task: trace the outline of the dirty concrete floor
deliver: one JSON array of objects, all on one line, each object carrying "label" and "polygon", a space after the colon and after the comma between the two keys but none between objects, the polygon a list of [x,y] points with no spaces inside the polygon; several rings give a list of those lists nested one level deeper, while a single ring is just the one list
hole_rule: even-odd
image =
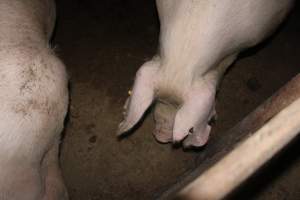
[{"label": "dirty concrete floor", "polygon": [[[54,41],[57,53],[65,63],[70,76],[70,87],[71,105],[61,152],[61,164],[66,184],[72,200],[141,200],[153,199],[160,191],[165,189],[186,171],[195,167],[197,155],[209,150],[209,143],[201,152],[185,152],[178,148],[157,143],[151,133],[153,129],[152,113],[148,114],[143,124],[131,135],[119,141],[114,134],[122,116],[122,108],[136,71],[144,61],[152,57],[156,51],[158,39],[158,24],[154,1],[122,0],[59,0],[58,5],[58,21]],[[275,36],[263,45],[249,52],[235,63],[226,75],[221,87],[217,103],[218,119],[213,131],[211,142],[218,138],[218,134],[222,134],[234,125],[299,71],[300,58],[299,54],[300,46],[300,38],[299,9],[297,8],[288,21]],[[257,189],[250,185],[251,190],[245,192],[241,195],[249,195],[255,199],[300,199],[300,159],[294,152],[300,148],[294,146],[292,151],[288,151],[290,160],[284,160],[289,166],[283,168],[280,160],[273,164],[274,173],[271,181],[267,181]],[[277,170],[279,162],[281,167],[284,171]]]}]

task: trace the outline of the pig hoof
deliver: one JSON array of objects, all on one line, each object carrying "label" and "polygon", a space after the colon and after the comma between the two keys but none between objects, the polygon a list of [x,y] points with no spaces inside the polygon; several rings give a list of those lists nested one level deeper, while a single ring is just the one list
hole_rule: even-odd
[{"label": "pig hoof", "polygon": [[172,139],[173,145],[178,145],[179,144],[189,136],[188,132],[187,134],[184,134],[183,138],[181,137],[176,137],[176,135],[177,135],[179,134],[174,134]]},{"label": "pig hoof", "polygon": [[122,121],[119,125],[118,127],[117,134],[118,137],[123,135],[123,134],[127,132],[130,127],[128,123],[126,121]]},{"label": "pig hoof", "polygon": [[208,124],[203,132],[196,132],[192,134],[189,134],[183,142],[183,147],[184,149],[197,148],[204,146],[208,141],[210,132],[211,130],[211,126],[209,125]]},{"label": "pig hoof", "polygon": [[157,141],[161,143],[167,143],[172,142],[172,131],[170,131],[159,129],[160,130],[156,129],[153,133],[154,136]]}]

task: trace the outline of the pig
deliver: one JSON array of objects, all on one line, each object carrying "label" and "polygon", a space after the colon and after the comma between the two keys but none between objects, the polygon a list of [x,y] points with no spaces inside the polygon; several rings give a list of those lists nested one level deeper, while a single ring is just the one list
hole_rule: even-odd
[{"label": "pig", "polygon": [[236,59],[240,52],[257,44],[270,35],[286,17],[293,5],[293,0],[209,0],[205,1],[197,0],[156,0],[160,24],[160,39],[159,52],[151,60],[144,63],[137,72],[132,91],[124,107],[124,119],[120,124],[118,130],[118,136],[131,130],[151,105],[155,103],[154,113],[155,129],[153,133],[156,139],[163,143],[171,142],[176,143],[182,143],[184,148],[201,147],[207,143],[211,129],[210,121],[215,115],[215,100],[216,92],[225,71]]},{"label": "pig", "polygon": [[64,64],[55,54],[49,43],[55,24],[56,13],[54,0],[0,0],[0,116],[0,200],[58,200],[69,199],[61,174],[58,155],[60,140],[60,134],[63,128],[68,105],[67,75]]}]

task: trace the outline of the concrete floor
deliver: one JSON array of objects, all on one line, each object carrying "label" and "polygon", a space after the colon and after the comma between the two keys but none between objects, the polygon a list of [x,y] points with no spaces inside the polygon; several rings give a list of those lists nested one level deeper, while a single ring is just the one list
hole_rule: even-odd
[{"label": "concrete floor", "polygon": [[[153,125],[152,114],[148,114],[143,124],[131,135],[119,141],[115,135],[116,128],[122,117],[122,108],[136,71],[144,61],[152,57],[156,51],[158,38],[158,23],[155,8],[154,1],[122,0],[59,0],[58,5],[58,22],[54,41],[57,53],[66,64],[70,77],[71,104],[62,146],[61,157],[62,169],[71,200],[141,200],[152,199],[176,180],[180,176],[197,165],[197,156],[210,150],[209,144],[203,149],[197,152],[186,152],[179,148],[157,143],[152,136]],[[227,74],[222,84],[217,103],[218,119],[211,138],[210,143],[217,139],[219,134],[224,133],[292,77],[299,72],[300,56],[300,37],[299,9],[297,8],[275,37],[259,47],[247,53],[233,65]],[[300,157],[294,152],[299,151],[299,141],[292,146],[280,158],[273,162],[265,175],[257,175],[256,180],[249,183],[235,198],[263,199],[300,199]]]}]

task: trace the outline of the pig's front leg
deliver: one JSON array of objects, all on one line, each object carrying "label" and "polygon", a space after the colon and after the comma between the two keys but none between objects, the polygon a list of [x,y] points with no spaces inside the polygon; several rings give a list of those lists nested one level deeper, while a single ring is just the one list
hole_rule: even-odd
[{"label": "pig's front leg", "polygon": [[[191,94],[194,102],[200,102],[207,99],[203,105],[203,108],[200,108],[198,114],[195,114],[199,117],[203,116],[203,113],[207,113],[202,121],[197,123],[198,130],[193,127],[189,132],[188,136],[184,139],[183,144],[184,148],[198,147],[202,146],[207,143],[211,129],[210,120],[215,119],[216,121],[215,97],[218,86],[222,77],[226,70],[237,58],[238,54],[232,54],[221,61],[219,65],[214,69],[209,72],[202,78],[203,86],[199,88],[199,92],[194,91],[194,94]],[[192,108],[196,109],[196,103],[190,102],[193,104]],[[200,94],[202,96],[196,96]]]},{"label": "pig's front leg", "polygon": [[120,134],[131,129],[155,99],[157,100],[154,114],[155,124],[154,137],[160,142],[165,143],[169,142],[178,143],[184,140],[184,147],[199,147],[204,145],[208,140],[211,127],[208,123],[215,114],[215,97],[218,84],[227,67],[236,59],[237,54],[233,54],[225,58],[217,67],[195,80],[191,86],[184,91],[182,101],[180,104],[172,103],[172,101],[165,100],[164,97],[157,96],[162,85],[158,83],[159,78],[165,78],[164,74],[160,73],[160,62],[159,57],[156,57],[142,66],[137,74],[132,93],[124,108],[125,108],[125,118],[119,128],[119,134]]},{"label": "pig's front leg", "polygon": [[125,102],[123,116],[124,114],[124,120],[120,123],[117,131],[117,135],[121,135],[133,128],[136,123],[140,120],[144,113],[149,107],[152,104],[155,97],[155,81],[157,72],[159,68],[160,63],[160,59],[157,55],[153,59],[143,64],[136,74],[135,82],[132,91],[130,95]]}]

